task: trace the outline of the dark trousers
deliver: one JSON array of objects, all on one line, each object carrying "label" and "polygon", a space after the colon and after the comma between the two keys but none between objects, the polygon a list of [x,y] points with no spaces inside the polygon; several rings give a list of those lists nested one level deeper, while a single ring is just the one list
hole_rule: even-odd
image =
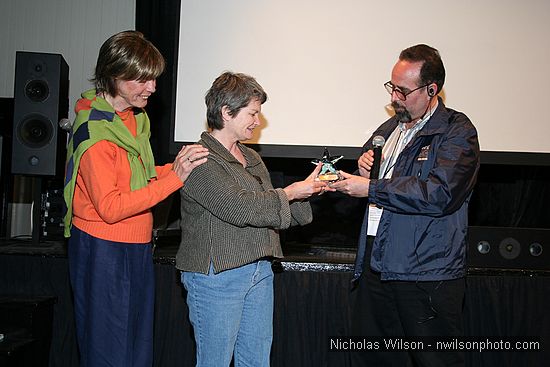
[{"label": "dark trousers", "polygon": [[[352,333],[357,336],[388,337],[422,337],[463,336],[462,312],[465,289],[465,278],[452,280],[427,282],[381,281],[379,274],[371,270],[367,261],[353,299],[355,300],[352,306]],[[464,354],[460,352],[433,352],[417,350],[410,351],[374,352],[355,352],[352,356],[352,366],[384,366],[449,367],[464,367]]]},{"label": "dark trousers", "polygon": [[74,298],[75,323],[80,354],[80,367],[151,367],[153,358],[154,276],[151,245],[122,243],[102,240],[89,235],[73,226],[68,245],[68,250],[70,277]]}]

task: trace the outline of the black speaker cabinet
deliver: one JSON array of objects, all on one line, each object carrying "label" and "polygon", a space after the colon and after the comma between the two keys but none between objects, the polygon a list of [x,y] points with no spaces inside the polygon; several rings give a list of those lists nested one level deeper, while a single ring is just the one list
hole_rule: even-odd
[{"label": "black speaker cabinet", "polygon": [[469,240],[468,257],[468,268],[483,268],[529,270],[541,270],[545,271],[550,270],[550,229],[522,228],[500,227],[477,227],[473,226],[469,228],[468,236]]},{"label": "black speaker cabinet", "polygon": [[17,51],[16,56],[12,153],[12,174],[50,176],[61,176],[63,172],[63,164],[65,157],[66,135],[59,127],[59,121],[68,116],[68,90],[69,82],[68,78],[69,68],[62,56],[58,54],[27,52]]},{"label": "black speaker cabinet", "polygon": [[7,227],[9,214],[9,204],[11,198],[12,200],[13,184],[11,174],[11,165],[12,137],[13,105],[14,103],[13,98],[0,98],[0,184],[0,238],[5,238],[8,234],[8,229]]}]

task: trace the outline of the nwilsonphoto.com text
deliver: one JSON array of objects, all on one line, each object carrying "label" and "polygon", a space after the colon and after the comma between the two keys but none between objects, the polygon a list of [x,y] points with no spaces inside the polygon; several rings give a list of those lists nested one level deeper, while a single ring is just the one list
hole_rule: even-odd
[{"label": "nwilsonphoto.com text", "polygon": [[341,352],[398,351],[411,351],[415,350],[439,352],[452,351],[478,352],[491,351],[543,351],[543,346],[539,337],[484,337],[410,337],[406,338],[402,337],[329,337],[329,351],[334,352]]}]

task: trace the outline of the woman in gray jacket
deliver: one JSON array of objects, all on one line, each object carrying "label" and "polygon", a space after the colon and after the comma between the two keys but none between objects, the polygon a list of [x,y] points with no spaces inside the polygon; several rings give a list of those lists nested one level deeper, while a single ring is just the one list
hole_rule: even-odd
[{"label": "woman in gray jacket", "polygon": [[193,325],[197,349],[197,366],[223,367],[229,365],[233,356],[235,366],[269,366],[273,326],[273,276],[270,259],[282,257],[278,231],[293,225],[303,225],[312,222],[311,206],[304,199],[330,189],[316,178],[320,170],[320,164],[304,181],[296,182],[284,188],[273,189],[267,168],[257,153],[239,142],[251,139],[254,129],[260,125],[261,105],[267,100],[267,94],[254,78],[247,75],[225,72],[215,80],[206,96],[208,132],[202,133],[200,143],[210,151],[208,161],[192,171],[181,192],[181,221],[182,237],[176,260],[176,267],[182,271],[181,279],[186,289],[190,320]]}]

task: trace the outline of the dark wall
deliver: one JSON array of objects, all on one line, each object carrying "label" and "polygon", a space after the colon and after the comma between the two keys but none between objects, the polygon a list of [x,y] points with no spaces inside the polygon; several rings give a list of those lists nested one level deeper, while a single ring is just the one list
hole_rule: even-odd
[{"label": "dark wall", "polygon": [[550,170],[550,166],[510,165],[482,164],[479,175],[477,184],[473,194],[470,209],[470,225],[481,226],[535,228],[550,228]]},{"label": "dark wall", "polygon": [[[528,228],[550,228],[550,166],[542,166],[490,164],[482,164],[469,207],[469,226]],[[331,193],[311,199],[314,216],[314,222],[308,226],[289,229],[286,239],[290,241],[339,247],[355,247],[366,202],[360,199],[351,198],[338,193]],[[305,178],[311,170],[312,166],[309,160],[266,158],[265,162],[272,173],[274,185],[280,187],[287,185],[291,182]],[[345,160],[338,163],[338,168],[352,173],[356,168],[356,160]]]},{"label": "dark wall", "polygon": [[147,111],[151,121],[151,144],[157,163],[165,163],[173,160],[169,150],[171,139],[171,122],[174,118],[175,93],[177,56],[179,36],[180,0],[172,0],[155,1],[147,0],[136,0],[136,30],[140,31],[157,47],[164,57],[166,62],[166,68],[163,74],[157,79],[157,92],[149,99]]}]

